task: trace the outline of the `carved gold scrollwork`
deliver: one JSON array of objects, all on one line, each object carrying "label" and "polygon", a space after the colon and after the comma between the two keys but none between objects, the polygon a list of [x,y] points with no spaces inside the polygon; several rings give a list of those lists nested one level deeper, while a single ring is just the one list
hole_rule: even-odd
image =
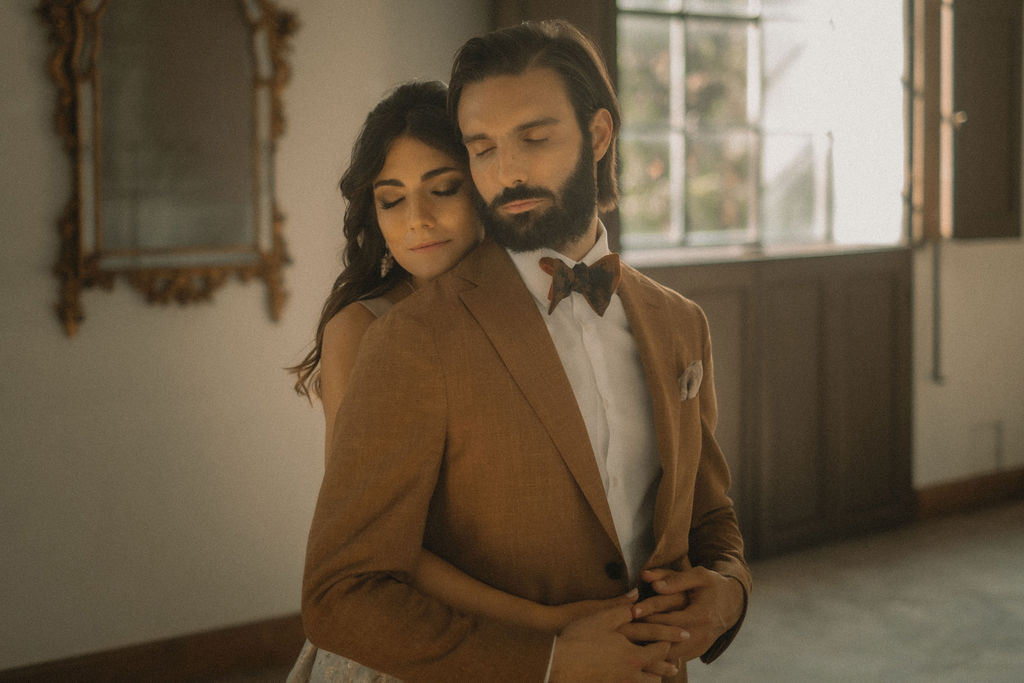
[{"label": "carved gold scrollwork", "polygon": [[[100,86],[105,45],[105,15],[141,0],[42,0],[36,10],[47,26],[53,50],[46,65],[58,92],[54,126],[71,161],[71,195],[57,222],[61,242],[54,269],[59,285],[56,312],[68,336],[74,336],[84,318],[81,299],[84,288],[110,289],[118,278],[128,283],[152,303],[187,303],[206,300],[232,276],[242,281],[262,280],[266,286],[269,315],[278,321],[286,299],[282,271],[289,260],[283,235],[284,218],[277,205],[273,181],[273,156],[277,141],[284,132],[283,91],[291,75],[285,57],[298,22],[293,14],[278,10],[270,0],[220,0],[231,3],[249,40],[248,62],[252,78],[240,86],[250,92],[243,107],[250,107],[252,133],[248,141],[250,159],[239,166],[253,188],[250,202],[236,201],[246,217],[244,240],[233,234],[216,243],[209,241],[205,223],[179,235],[168,227],[166,207],[178,200],[163,198],[165,224],[157,229],[157,237],[147,234],[145,221],[132,217],[127,244],[115,244],[108,221],[126,213],[124,204],[111,208],[103,191],[111,186],[103,167],[103,144],[119,141],[119,130],[104,130],[104,98]],[[162,168],[159,146],[143,150],[149,170]],[[186,142],[180,150],[169,147],[176,156],[166,166],[188,158]],[[208,11],[214,5],[205,1],[188,6],[188,11]],[[137,3],[131,7],[145,25],[146,12]],[[212,41],[191,46],[202,55]],[[160,184],[155,181],[149,186],[138,185],[147,193]],[[188,178],[192,185],[202,185],[202,179]],[[215,31],[224,16],[209,24]],[[137,64],[125,66],[129,77]],[[170,241],[152,246],[158,238]],[[189,233],[201,238],[187,241]]]}]

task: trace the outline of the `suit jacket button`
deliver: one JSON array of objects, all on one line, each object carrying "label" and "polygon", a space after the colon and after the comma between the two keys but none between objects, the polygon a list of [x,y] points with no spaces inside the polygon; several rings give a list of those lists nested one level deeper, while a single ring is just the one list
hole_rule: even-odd
[{"label": "suit jacket button", "polygon": [[614,561],[607,563],[605,569],[606,575],[611,579],[617,581],[624,577],[625,569],[621,563]]}]

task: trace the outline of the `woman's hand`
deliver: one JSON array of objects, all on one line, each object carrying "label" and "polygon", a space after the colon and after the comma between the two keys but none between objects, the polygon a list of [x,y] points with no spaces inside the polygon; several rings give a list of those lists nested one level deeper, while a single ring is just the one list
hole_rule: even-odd
[{"label": "woman's hand", "polygon": [[537,604],[531,619],[532,623],[527,625],[533,628],[547,632],[558,633],[570,624],[582,618],[604,611],[621,607],[630,607],[637,602],[639,592],[635,589],[626,594],[612,598],[600,600],[585,600],[554,606]]}]

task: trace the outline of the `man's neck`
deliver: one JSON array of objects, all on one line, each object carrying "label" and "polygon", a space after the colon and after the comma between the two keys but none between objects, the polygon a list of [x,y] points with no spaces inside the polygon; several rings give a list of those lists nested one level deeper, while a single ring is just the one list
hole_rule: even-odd
[{"label": "man's neck", "polygon": [[582,236],[558,249],[555,250],[575,262],[580,262],[594,246],[598,238],[598,218],[596,210],[586,232]]}]

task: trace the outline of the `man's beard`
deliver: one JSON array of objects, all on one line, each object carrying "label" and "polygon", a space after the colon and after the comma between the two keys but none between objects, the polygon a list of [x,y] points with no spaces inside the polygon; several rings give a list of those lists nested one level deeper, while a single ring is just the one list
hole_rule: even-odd
[{"label": "man's beard", "polygon": [[[589,140],[584,139],[576,168],[560,189],[557,195],[547,188],[537,186],[521,185],[503,189],[488,205],[478,193],[474,191],[474,201],[487,235],[499,245],[516,252],[530,251],[546,247],[558,251],[585,235],[590,226],[596,206],[596,184],[592,151]],[[536,198],[552,200],[551,206],[543,211],[534,210],[503,217],[497,208],[509,202]]]}]

